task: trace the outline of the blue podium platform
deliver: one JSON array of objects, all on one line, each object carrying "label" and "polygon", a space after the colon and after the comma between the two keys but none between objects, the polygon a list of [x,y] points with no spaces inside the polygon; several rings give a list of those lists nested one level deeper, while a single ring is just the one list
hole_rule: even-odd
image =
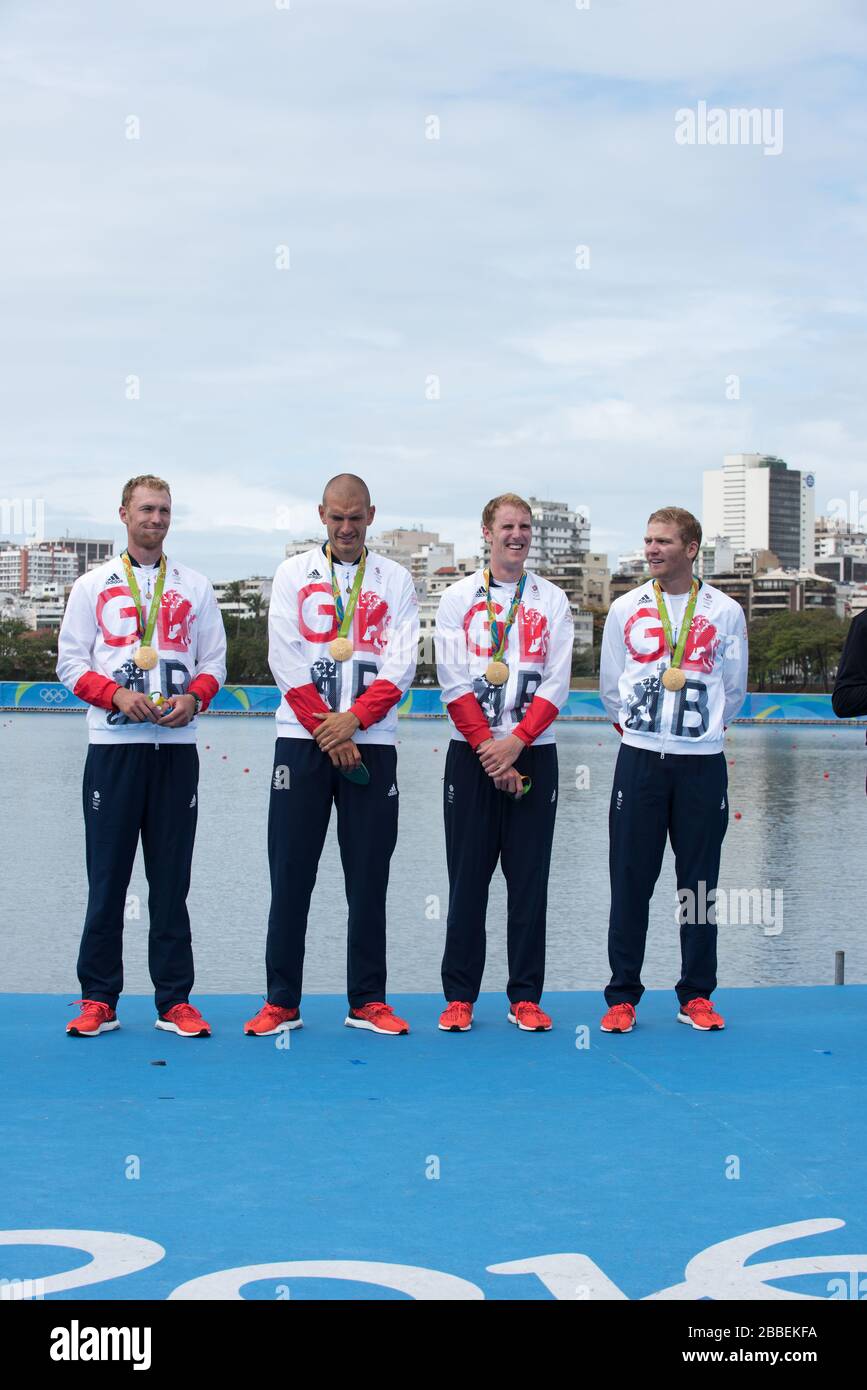
[{"label": "blue podium platform", "polygon": [[550,1299],[841,1298],[867,1295],[865,1045],[867,986],[718,991],[715,1000],[730,1024],[723,1033],[701,1034],[676,1022],[673,992],[647,993],[631,1036],[600,1034],[601,994],[546,994],[556,1027],[550,1034],[521,1034],[506,1022],[505,996],[483,995],[469,1035],[442,1034],[435,1028],[441,1000],[420,994],[391,998],[413,1029],[407,1037],[384,1037],[344,1028],[345,1002],[337,996],[308,996],[303,1005],[305,1028],[278,1040],[246,1038],[240,1028],[261,1001],[226,995],[195,999],[215,1029],[213,1038],[189,1040],[155,1031],[152,1000],[127,995],[119,1007],[121,1030],[93,1039],[69,1039],[67,997],[4,995],[0,1026],[5,1062],[0,1266],[2,1296],[86,1299]]}]

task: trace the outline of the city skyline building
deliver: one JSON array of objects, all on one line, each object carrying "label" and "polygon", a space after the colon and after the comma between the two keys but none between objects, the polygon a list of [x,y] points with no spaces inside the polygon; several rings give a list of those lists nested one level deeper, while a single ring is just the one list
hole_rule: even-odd
[{"label": "city skyline building", "polygon": [[71,550],[64,549],[52,542],[41,542],[15,546],[7,546],[0,550],[0,590],[20,594],[52,584],[71,585],[79,575],[79,556]]},{"label": "city skyline building", "polygon": [[784,460],[774,455],[751,453],[725,455],[722,468],[703,472],[702,530],[708,536],[726,536],[737,551],[769,550],[775,554],[783,568],[801,570],[812,566],[815,550],[815,480],[813,474],[790,468]]}]

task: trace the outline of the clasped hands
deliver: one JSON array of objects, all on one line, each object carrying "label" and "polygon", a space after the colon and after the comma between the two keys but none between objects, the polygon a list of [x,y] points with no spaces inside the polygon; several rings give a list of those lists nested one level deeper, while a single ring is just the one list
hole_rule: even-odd
[{"label": "clasped hands", "polygon": [[522,776],[513,765],[526,746],[523,741],[514,735],[510,735],[500,740],[486,739],[476,750],[485,772],[492,778],[498,790],[514,794],[521,794],[523,790]]},{"label": "clasped hands", "polygon": [[[360,761],[360,753],[352,738],[361,723],[350,710],[342,713],[333,712],[316,714],[319,724],[313,735],[320,749],[329,756],[335,766],[352,768]],[[526,745],[513,734],[501,740],[488,739],[478,747],[477,752],[485,772],[492,778],[498,790],[519,795],[523,789],[522,778],[513,765]]]},{"label": "clasped hands", "polygon": [[333,765],[343,768],[354,768],[362,759],[357,745],[351,740],[354,733],[361,727],[360,722],[351,711],[340,712],[318,713],[314,717],[321,721],[312,735],[320,749],[329,756]]},{"label": "clasped hands", "polygon": [[133,722],[152,722],[163,727],[179,728],[187,725],[196,716],[196,702],[191,694],[173,694],[158,707],[146,693],[119,686],[112,696],[112,705]]}]

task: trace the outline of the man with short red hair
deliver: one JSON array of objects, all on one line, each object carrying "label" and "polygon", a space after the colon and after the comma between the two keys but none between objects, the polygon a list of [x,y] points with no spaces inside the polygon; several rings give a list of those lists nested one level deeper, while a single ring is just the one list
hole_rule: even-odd
[{"label": "man with short red hair", "polygon": [[125,550],[79,578],[72,588],[58,639],[58,676],[75,695],[88,703],[89,744],[83,788],[89,897],[78,963],[83,1012],[66,1027],[72,1036],[95,1036],[119,1027],[115,1008],[123,986],[122,939],[127,890],[140,838],[149,889],[149,966],[156,993],[157,1028],[187,1037],[209,1035],[209,1026],[189,1000],[194,977],[189,914],[186,905],[198,809],[197,715],[209,704],[225,679],[226,640],[222,617],[209,579],[164,555],[163,544],[172,517],[169,485],[155,475],[141,475],[125,484],[119,514],[129,536]]},{"label": "man with short red hair", "polygon": [[482,980],[486,950],[485,920],[490,880],[499,859],[507,882],[508,1020],[521,1031],[550,1031],[553,1021],[539,1005],[544,982],[547,890],[558,789],[558,766],[553,723],[568,698],[574,638],[572,613],[565,592],[525,567],[532,531],[532,513],[525,499],[509,492],[491,500],[484,509],[481,528],[490,548],[490,564],[449,587],[441,598],[436,621],[437,672],[452,729],[445,767],[444,818],[450,891],[442,979],[447,1006],[438,1021],[441,1031],[469,1032]]}]

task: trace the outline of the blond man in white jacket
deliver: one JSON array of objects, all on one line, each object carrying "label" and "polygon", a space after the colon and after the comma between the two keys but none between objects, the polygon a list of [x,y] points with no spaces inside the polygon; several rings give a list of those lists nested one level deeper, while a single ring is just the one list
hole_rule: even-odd
[{"label": "blond man in white jacket", "polygon": [[724,729],[744,703],[748,665],[746,624],[742,608],[726,594],[693,576],[693,565],[701,543],[701,526],[692,514],[682,508],[666,507],[651,514],[644,539],[649,578],[613,603],[605,623],[600,668],[600,695],[621,740],[609,811],[611,902],[608,945],[612,976],[604,995],[609,1006],[600,1026],[604,1032],[631,1032],[643,989],[641,978],[650,903],[668,837],[674,850],[680,908],[681,976],[677,983],[678,1020],[702,1031],[720,1031],[725,1025],[709,999],[716,986],[716,923],[713,909],[722,843],[728,824],[727,766],[723,748]]}]

